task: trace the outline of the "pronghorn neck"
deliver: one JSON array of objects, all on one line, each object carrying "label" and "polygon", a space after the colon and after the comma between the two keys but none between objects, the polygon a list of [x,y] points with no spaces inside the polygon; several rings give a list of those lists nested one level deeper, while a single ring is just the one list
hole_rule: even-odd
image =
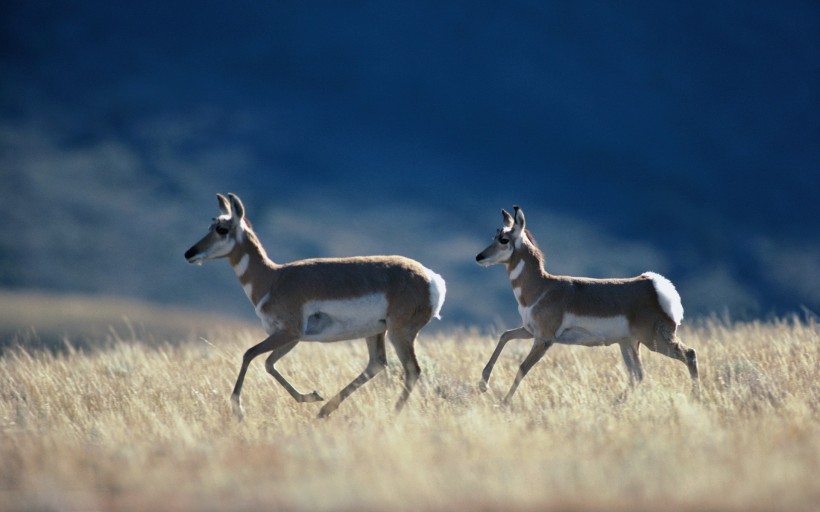
[{"label": "pronghorn neck", "polygon": [[517,247],[507,265],[507,270],[515,296],[521,306],[530,306],[539,299],[543,292],[543,282],[547,274],[544,268],[544,262],[543,255],[539,249],[533,245],[525,233],[521,237],[521,243]]},{"label": "pronghorn neck", "polygon": [[271,278],[269,273],[277,266],[270,259],[249,224],[243,220],[238,232],[236,246],[229,256],[229,260],[248,298],[255,307],[263,297],[269,288]]}]

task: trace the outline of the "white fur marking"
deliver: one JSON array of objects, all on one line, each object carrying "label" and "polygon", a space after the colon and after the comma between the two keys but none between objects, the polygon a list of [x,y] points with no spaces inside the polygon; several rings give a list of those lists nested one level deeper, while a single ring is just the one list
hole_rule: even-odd
[{"label": "white fur marking", "polygon": [[523,272],[524,266],[524,261],[522,258],[512,270],[509,275],[510,280],[514,280],[518,278],[521,274]]},{"label": "white fur marking", "polygon": [[264,312],[263,309],[270,299],[270,291],[260,299],[259,303],[255,305],[255,310],[256,314],[260,319],[265,330],[268,334],[272,334],[282,328],[282,324],[275,318]]},{"label": "white fur marking", "polygon": [[522,231],[521,235],[516,239],[515,244],[516,249],[520,249],[525,242],[528,244],[530,243],[528,239],[528,237],[526,231]]},{"label": "white fur marking", "polygon": [[265,294],[255,306],[255,310],[258,317],[262,314],[262,309],[267,303],[270,298],[270,292],[269,292]]},{"label": "white fur marking", "polygon": [[683,318],[684,312],[680,296],[672,283],[667,279],[659,274],[652,272],[647,272],[641,275],[650,278],[652,281],[657,294],[660,305],[664,311],[676,325],[680,325]]},{"label": "white fur marking", "polygon": [[533,310],[543,297],[543,293],[532,305],[524,307],[520,303],[521,288],[514,288],[514,293],[519,301],[518,308],[519,314],[522,320],[522,325],[532,334],[537,337],[541,336],[541,332],[532,315]]},{"label": "white fur marking", "polygon": [[319,300],[306,302],[302,308],[303,330],[303,340],[310,341],[337,341],[364,337],[383,332],[386,328],[386,320],[388,303],[385,294],[371,294],[353,298],[337,300]]},{"label": "white fur marking", "polygon": [[442,276],[429,269],[423,268],[429,280],[430,304],[432,309],[433,317],[440,319],[440,312],[445,300],[446,290],[446,284]]},{"label": "white fur marking", "polygon": [[249,256],[246,252],[242,257],[238,263],[234,266],[234,270],[237,276],[240,277],[246,273],[249,263]]},{"label": "white fur marking", "polygon": [[498,249],[494,247],[496,244],[492,246],[496,251],[489,255],[484,259],[478,262],[478,264],[485,267],[490,266],[495,264],[506,263],[512,255],[512,249],[509,244],[505,245],[502,249]]},{"label": "white fur marking", "polygon": [[246,295],[253,304],[252,294],[253,290],[253,286],[251,282],[247,283],[247,284],[243,285],[243,291],[244,289]]},{"label": "white fur marking", "polygon": [[248,226],[244,218],[243,217],[239,224],[240,229],[238,231],[238,239],[240,242],[244,241],[245,233],[248,228]]},{"label": "white fur marking", "polygon": [[533,322],[532,313],[532,307],[524,307],[519,304],[518,307],[519,314],[522,320],[522,324],[530,333],[535,334],[534,328],[538,326]]},{"label": "white fur marking", "polygon": [[575,342],[581,344],[585,341],[593,341],[597,340],[603,342],[608,341],[612,342],[631,336],[628,319],[622,315],[607,317],[597,317],[577,315],[565,311],[560,328],[555,332],[559,343],[562,335],[566,334]]}]

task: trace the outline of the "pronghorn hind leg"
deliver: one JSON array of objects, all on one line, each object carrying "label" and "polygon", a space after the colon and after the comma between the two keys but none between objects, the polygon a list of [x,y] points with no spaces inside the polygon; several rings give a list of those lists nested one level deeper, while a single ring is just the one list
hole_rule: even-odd
[{"label": "pronghorn hind leg", "polygon": [[286,344],[282,345],[273,350],[266,360],[265,365],[266,369],[275,379],[296,401],[301,403],[321,401],[324,399],[315,391],[305,394],[299,392],[281,375],[275,367],[275,363],[295,347],[299,340]]},{"label": "pronghorn hind leg", "polygon": [[631,339],[623,340],[619,343],[620,349],[629,374],[629,386],[616,398],[615,403],[621,403],[626,400],[630,390],[636,386],[639,382],[643,380],[644,374],[640,357],[640,343]]},{"label": "pronghorn hind leg", "polygon": [[529,339],[534,338],[532,334],[522,326],[516,329],[508,330],[502,334],[496,347],[490,359],[482,372],[482,379],[479,383],[479,389],[485,393],[488,387],[488,382],[492,371],[497,360],[508,341],[515,339]]},{"label": "pronghorn hind leg", "polygon": [[634,387],[638,383],[643,380],[644,374],[641,361],[640,360],[640,344],[632,340],[626,340],[619,344],[621,352],[629,373],[629,379],[630,387]]},{"label": "pronghorn hind leg", "polygon": [[521,364],[519,370],[509,391],[503,401],[505,404],[509,402],[516,391],[521,381],[535,364],[540,360],[551,346],[553,342],[536,338],[529,354]]},{"label": "pronghorn hind leg", "polygon": [[417,331],[398,333],[390,331],[390,338],[399,359],[404,369],[404,384],[402,392],[395,406],[396,412],[399,412],[404,406],[421,373],[421,369],[416,358],[414,348],[414,343],[417,335]]},{"label": "pronghorn hind leg", "polygon": [[266,352],[280,348],[296,341],[294,337],[284,332],[278,332],[271,335],[261,342],[247,350],[244,354],[242,364],[231,397],[232,404],[235,415],[241,420],[244,416],[244,411],[242,407],[240,395],[244,380],[249,364],[258,356]]},{"label": "pronghorn hind leg", "polygon": [[322,418],[329,416],[332,412],[336,410],[342,401],[344,400],[357,389],[367,382],[384,369],[386,365],[386,358],[384,333],[379,334],[366,338],[369,355],[369,361],[367,366],[364,371],[324,405],[320,410],[318,416]]}]

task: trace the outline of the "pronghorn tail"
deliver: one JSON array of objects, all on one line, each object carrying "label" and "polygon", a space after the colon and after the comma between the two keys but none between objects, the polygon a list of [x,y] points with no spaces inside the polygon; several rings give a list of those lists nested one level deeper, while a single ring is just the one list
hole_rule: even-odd
[{"label": "pronghorn tail", "polygon": [[661,275],[653,272],[647,272],[641,275],[651,279],[657,294],[659,302],[663,310],[676,325],[680,325],[684,312],[680,296],[672,283],[667,279]]},{"label": "pronghorn tail", "polygon": [[425,271],[429,280],[430,304],[432,308],[434,318],[441,319],[440,312],[445,300],[446,290],[446,285],[444,280],[440,275],[429,269],[425,268]]}]

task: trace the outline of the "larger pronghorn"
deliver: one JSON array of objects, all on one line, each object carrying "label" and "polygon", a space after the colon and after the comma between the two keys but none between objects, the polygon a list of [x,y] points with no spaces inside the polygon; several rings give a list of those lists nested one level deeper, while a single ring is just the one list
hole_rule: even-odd
[{"label": "larger pronghorn", "polygon": [[416,261],[399,256],[310,259],[279,265],[270,260],[245,215],[245,208],[237,195],[217,195],[221,215],[214,219],[207,234],[184,254],[189,263],[199,264],[208,259],[227,258],[269,336],[245,352],[231,399],[235,413],[241,419],[244,415],[240,395],[245,375],[251,360],[264,353],[272,352],[265,362],[266,370],[299,402],[312,402],[324,400],[315,392],[304,394],[297,391],[275,368],[275,363],[302,341],[331,342],[365,337],[369,353],[369,362],[364,371],[320,409],[319,416],[324,417],[334,411],[345,398],[386,367],[385,332],[389,332],[391,341],[405,371],[404,388],[396,405],[397,410],[402,408],[420,375],[420,369],[414,351],[414,342],[419,331],[434,317],[438,317],[445,298],[446,288],[443,278]]},{"label": "larger pronghorn", "polygon": [[699,379],[696,351],[681,344],[675,334],[684,315],[680,297],[671,282],[659,274],[648,272],[637,277],[625,279],[597,279],[551,275],[544,269],[544,257],[526,226],[524,212],[516,205],[514,216],[502,209],[504,222],[490,246],[476,256],[476,261],[483,266],[502,264],[506,266],[522,321],[522,327],[504,332],[482,375],[481,390],[486,391],[491,372],[506,343],[513,339],[535,339],[531,351],[522,363],[504,402],[509,401],[524,377],[554,343],[587,346],[600,346],[618,343],[630,375],[630,384],[644,379],[639,350],[641,342],[650,349],[686,363],[693,381]]}]

